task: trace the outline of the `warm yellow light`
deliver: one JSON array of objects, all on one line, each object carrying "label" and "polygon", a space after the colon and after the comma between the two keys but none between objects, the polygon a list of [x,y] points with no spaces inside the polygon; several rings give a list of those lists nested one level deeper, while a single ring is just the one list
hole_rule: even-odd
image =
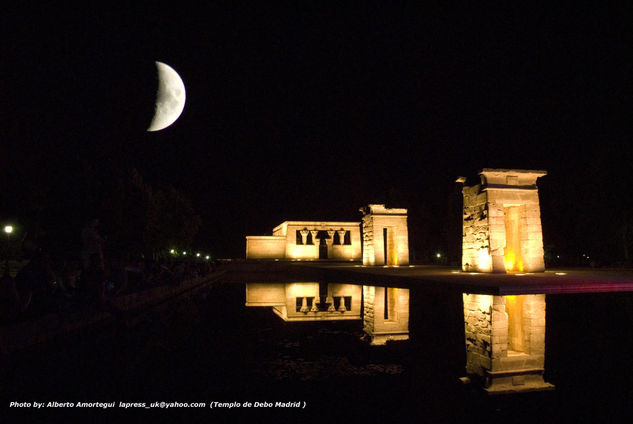
[{"label": "warm yellow light", "polygon": [[567,275],[567,273],[563,272],[556,272],[555,275],[564,276],[562,275]]},{"label": "warm yellow light", "polygon": [[477,254],[477,261],[478,269],[482,271],[487,271],[491,270],[492,266],[492,260],[491,256],[488,252],[488,249],[480,249]]},{"label": "warm yellow light", "polygon": [[506,242],[504,260],[504,264],[507,272],[521,272],[524,270],[523,261],[521,255],[521,224],[522,208],[519,206],[508,206],[504,208],[505,218]]},{"label": "warm yellow light", "polygon": [[441,256],[441,253],[437,253],[436,256],[438,258],[442,257]]},{"label": "warm yellow light", "polygon": [[11,234],[13,231],[13,226],[9,225],[6,225],[4,228],[4,232],[7,234]]},{"label": "warm yellow light", "polygon": [[505,255],[504,260],[505,267],[507,272],[511,272],[516,271],[522,272],[524,269],[523,261],[519,258],[518,262],[516,256],[513,251],[508,250]]},{"label": "warm yellow light", "polygon": [[183,255],[187,255],[187,252],[185,251],[184,250]]},{"label": "warm yellow light", "polygon": [[174,254],[175,252],[174,248],[173,250],[172,248],[170,251],[171,254]]},{"label": "warm yellow light", "polygon": [[200,253],[196,253],[196,257],[200,257],[202,255]]}]

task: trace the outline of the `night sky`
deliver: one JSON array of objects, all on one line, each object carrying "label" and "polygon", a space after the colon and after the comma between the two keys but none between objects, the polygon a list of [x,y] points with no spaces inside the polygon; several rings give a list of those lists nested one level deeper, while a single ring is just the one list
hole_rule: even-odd
[{"label": "night sky", "polygon": [[[84,218],[97,213],[84,203],[87,170],[105,181],[115,169],[137,168],[147,181],[158,186],[171,184],[191,198],[203,221],[196,244],[220,257],[244,257],[245,235],[265,235],[284,220],[360,220],[359,207],[374,202],[409,208],[410,246],[415,260],[424,261],[438,250],[453,256],[460,245],[457,176],[468,175],[474,183],[481,168],[546,169],[549,175],[539,180],[545,246],[550,258],[560,254],[571,263],[584,252],[606,264],[624,261],[624,244],[633,249],[633,209],[631,128],[633,59],[631,13],[625,9],[591,9],[583,5],[493,9],[475,8],[450,10],[440,6],[378,4],[343,7],[312,2],[239,5],[218,1],[197,10],[175,1],[170,8],[113,5],[107,7],[13,6],[0,14],[0,156],[2,200],[0,218],[25,222],[35,216],[51,231],[79,234]],[[145,132],[153,113],[156,59],[170,65],[181,75],[188,93],[184,113],[171,127],[156,133]],[[107,233],[109,217],[101,216]]]}]

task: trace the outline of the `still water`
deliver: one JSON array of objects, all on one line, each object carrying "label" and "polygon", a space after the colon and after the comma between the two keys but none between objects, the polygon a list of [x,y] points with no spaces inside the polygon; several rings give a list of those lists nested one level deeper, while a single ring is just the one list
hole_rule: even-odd
[{"label": "still water", "polygon": [[307,282],[277,283],[217,284],[198,297],[168,304],[136,317],[122,317],[106,325],[9,358],[3,370],[2,400],[77,401],[167,400],[186,402],[307,402],[304,410],[266,410],[267,415],[300,414],[306,420],[339,422],[345,417],[403,420],[410,414],[420,422],[476,420],[505,420],[529,416],[553,422],[568,417],[621,420],[623,415],[633,412],[633,299],[631,294],[547,295],[544,380],[557,386],[555,391],[493,396],[484,395],[475,384],[465,385],[458,379],[466,375],[466,352],[463,293],[396,288]]}]

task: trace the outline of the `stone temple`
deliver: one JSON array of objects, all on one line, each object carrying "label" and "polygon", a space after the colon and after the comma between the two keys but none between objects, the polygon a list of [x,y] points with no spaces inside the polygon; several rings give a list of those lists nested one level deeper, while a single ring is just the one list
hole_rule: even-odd
[{"label": "stone temple", "polygon": [[[535,181],[548,173],[538,170],[498,169],[485,169],[480,172],[481,184],[463,187],[463,236],[462,271],[513,273],[544,272],[545,268],[538,191]],[[502,393],[537,390],[551,390],[554,386],[544,381],[546,311],[545,294],[506,296],[469,293],[463,293],[465,336],[467,363],[466,370],[469,375],[483,380],[485,389],[490,393]],[[464,182],[465,178],[459,178],[457,182]]]},{"label": "stone temple", "polygon": [[407,209],[399,208],[386,208],[384,204],[371,204],[360,209],[364,216],[362,221],[363,233],[363,265],[378,265],[397,266],[409,264]]},{"label": "stone temple", "polygon": [[359,222],[354,222],[286,221],[273,229],[273,236],[246,236],[246,259],[273,259],[310,260],[329,259],[358,261],[361,257],[361,243]]},{"label": "stone temple", "polygon": [[364,265],[396,266],[409,264],[407,209],[397,208],[386,208],[384,204],[371,204],[359,210],[363,213],[361,243],[361,222],[317,221],[286,221],[274,228],[271,236],[246,236],[246,259],[322,260],[335,260],[358,261],[362,260]]},{"label": "stone temple", "polygon": [[[546,171],[536,170],[502,169],[493,169],[485,168],[480,172],[481,184],[463,187],[463,236],[462,267],[464,271],[511,273],[512,272],[544,272],[544,256],[538,192],[536,182],[538,178],[547,175]],[[457,182],[464,182],[465,178],[459,178]]]}]

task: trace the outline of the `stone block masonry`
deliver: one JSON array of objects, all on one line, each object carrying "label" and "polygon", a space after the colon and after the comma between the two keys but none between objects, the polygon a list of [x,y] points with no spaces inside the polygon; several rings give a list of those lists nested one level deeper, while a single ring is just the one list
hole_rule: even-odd
[{"label": "stone block masonry", "polygon": [[462,267],[463,271],[490,272],[544,272],[544,256],[538,192],[536,181],[539,177],[546,175],[546,171],[510,169],[486,169],[480,172],[481,184],[463,187],[463,222]]},{"label": "stone block masonry", "polygon": [[401,266],[409,264],[408,228],[407,219],[407,209],[399,208],[386,208],[384,204],[371,204],[360,209],[363,214],[362,228],[363,236],[363,265]]}]

